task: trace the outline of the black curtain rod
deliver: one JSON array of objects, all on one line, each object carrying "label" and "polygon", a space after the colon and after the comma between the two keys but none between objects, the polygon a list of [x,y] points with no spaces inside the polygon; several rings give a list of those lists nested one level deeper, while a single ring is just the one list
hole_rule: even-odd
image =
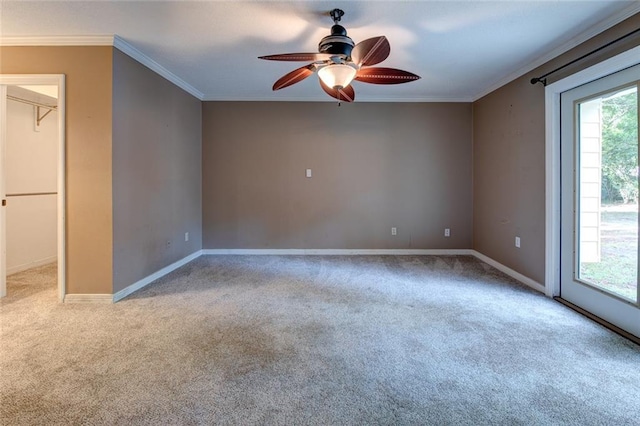
[{"label": "black curtain rod", "polygon": [[571,65],[612,45],[636,33],[640,32],[640,28],[635,30],[612,41],[590,52],[583,55],[578,58],[571,61],[539,77],[533,78],[530,80],[531,84],[535,84],[541,82],[545,87],[547,84],[546,77]]}]

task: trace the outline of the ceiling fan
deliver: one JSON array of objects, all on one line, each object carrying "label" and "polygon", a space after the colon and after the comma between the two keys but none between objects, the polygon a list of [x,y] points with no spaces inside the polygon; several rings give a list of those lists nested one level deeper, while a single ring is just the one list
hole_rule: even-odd
[{"label": "ceiling fan", "polygon": [[318,53],[291,53],[262,56],[258,59],[281,61],[311,61],[311,63],[288,73],[275,82],[273,86],[274,91],[290,86],[303,80],[317,72],[321,87],[327,94],[341,101],[350,102],[355,101],[355,92],[351,84],[352,80],[373,84],[398,84],[419,80],[419,76],[410,72],[392,68],[378,67],[370,67],[384,61],[390,54],[390,44],[385,36],[374,37],[355,44],[351,38],[347,36],[346,28],[338,24],[344,14],[341,9],[334,9],[329,13],[335,24],[331,28],[331,34],[321,39],[318,48]]}]

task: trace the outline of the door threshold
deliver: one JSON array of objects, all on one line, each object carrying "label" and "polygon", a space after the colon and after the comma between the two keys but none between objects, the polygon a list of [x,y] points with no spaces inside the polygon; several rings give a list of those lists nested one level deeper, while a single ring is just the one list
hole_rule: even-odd
[{"label": "door threshold", "polygon": [[620,328],[597,316],[590,312],[583,309],[576,305],[560,297],[554,297],[555,300],[564,305],[570,308],[592,320],[614,332],[640,346],[640,338]]}]

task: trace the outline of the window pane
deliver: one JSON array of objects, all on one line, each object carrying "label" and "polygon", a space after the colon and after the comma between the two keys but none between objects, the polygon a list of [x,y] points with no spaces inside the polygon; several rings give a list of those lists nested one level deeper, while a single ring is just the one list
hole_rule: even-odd
[{"label": "window pane", "polygon": [[588,284],[608,291],[633,302],[637,301],[638,261],[638,104],[637,87],[633,86],[579,104],[579,168],[580,172],[579,193],[579,229],[578,248],[579,279]]}]

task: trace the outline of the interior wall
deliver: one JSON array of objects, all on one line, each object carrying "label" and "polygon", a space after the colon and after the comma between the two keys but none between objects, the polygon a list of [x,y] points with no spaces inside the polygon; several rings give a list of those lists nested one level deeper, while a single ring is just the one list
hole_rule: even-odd
[{"label": "interior wall", "polygon": [[[545,268],[545,90],[542,84],[531,85],[530,80],[554,69],[640,27],[640,13],[478,100],[473,104],[474,124],[473,191],[474,209],[473,232],[474,249],[540,283],[544,283]],[[640,44],[640,37],[632,37],[555,74],[548,79],[549,84]],[[521,248],[517,249],[514,244],[515,236],[521,237]]]},{"label": "interior wall", "polygon": [[[57,111],[50,112],[39,126],[39,131],[35,131],[35,106],[7,99],[6,160],[6,167],[5,171],[7,200],[6,213],[7,232],[6,237],[7,275],[52,262],[57,259],[57,195],[34,195],[38,193],[55,193],[57,189],[58,119]],[[12,194],[30,194],[19,196],[12,196]]]},{"label": "interior wall", "polygon": [[[467,103],[359,103],[338,105],[333,103],[247,102],[204,102],[202,111],[203,135],[202,160],[203,182],[203,249],[435,249],[472,248],[471,148],[472,130],[471,105]],[[444,238],[444,228],[451,228],[451,237]],[[305,169],[312,169],[312,178],[305,177]],[[391,227],[397,227],[397,235],[391,235]]]},{"label": "interior wall", "polygon": [[66,74],[66,243],[67,281],[66,291],[70,294],[112,294],[112,180],[111,169],[112,77],[112,47],[105,46],[59,47],[16,47],[2,46],[0,50],[0,72],[4,74]]},{"label": "interior wall", "polygon": [[[113,55],[113,259],[114,293],[202,248],[202,192],[201,157],[202,141],[201,102],[162,77],[118,50],[114,48]],[[188,231],[189,241],[184,240]]]}]

